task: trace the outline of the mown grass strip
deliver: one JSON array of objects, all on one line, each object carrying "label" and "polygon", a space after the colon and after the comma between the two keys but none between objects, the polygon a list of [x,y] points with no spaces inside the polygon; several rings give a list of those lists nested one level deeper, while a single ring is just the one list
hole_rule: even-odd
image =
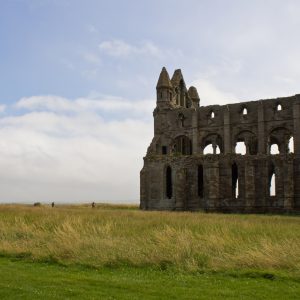
[{"label": "mown grass strip", "polygon": [[83,267],[64,267],[53,264],[39,263],[29,263],[21,260],[15,261],[5,258],[0,258],[0,299],[109,299],[235,299],[299,299],[300,289],[300,282],[280,277],[266,278],[255,273],[249,276],[238,272],[232,273],[219,273],[187,274],[170,271],[159,271],[148,268],[140,268],[124,267],[115,269],[105,268],[94,270]]}]

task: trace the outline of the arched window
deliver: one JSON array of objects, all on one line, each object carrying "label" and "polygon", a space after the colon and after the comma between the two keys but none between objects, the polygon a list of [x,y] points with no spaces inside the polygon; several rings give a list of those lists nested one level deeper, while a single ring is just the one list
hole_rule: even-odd
[{"label": "arched window", "polygon": [[167,146],[162,146],[162,154],[165,155],[167,154]]},{"label": "arched window", "polygon": [[282,109],[282,105],[281,104],[277,104],[276,109],[277,111],[281,111]]},{"label": "arched window", "polygon": [[198,182],[198,195],[200,198],[204,198],[203,197],[204,192],[203,194],[204,189],[203,182],[203,167],[202,165],[198,165],[197,174],[198,172],[197,176]]},{"label": "arched window", "polygon": [[272,144],[270,148],[270,154],[275,155],[280,153],[279,149],[278,144]]},{"label": "arched window", "polygon": [[238,168],[236,163],[235,162],[232,166],[232,194],[233,198],[237,199],[239,195],[239,191],[238,176]]},{"label": "arched window", "polygon": [[249,130],[241,130],[235,137],[235,150],[234,148],[235,153],[245,155],[245,154],[249,155],[253,155],[257,154],[257,146],[258,146],[256,134]]},{"label": "arched window", "polygon": [[219,134],[215,133],[211,133],[202,139],[201,145],[202,151],[203,149],[203,154],[219,154],[223,153],[223,147],[222,138]]},{"label": "arched window", "polygon": [[242,142],[237,142],[235,148],[235,152],[236,154],[240,154],[245,155],[247,151],[246,150],[246,146],[244,141],[240,141]]},{"label": "arched window", "polygon": [[190,139],[186,136],[180,136],[175,139],[175,146],[176,152],[181,154],[184,155],[191,155],[192,153],[192,143]]},{"label": "arched window", "polygon": [[171,200],[173,191],[172,180],[172,170],[170,166],[169,165],[166,169],[166,195],[169,200],[170,198]]},{"label": "arched window", "polygon": [[243,108],[242,114],[245,115],[249,114],[248,113],[247,108]]},{"label": "arched window", "polygon": [[215,118],[215,113],[212,111],[210,115],[210,118],[213,119]]},{"label": "arched window", "polygon": [[292,135],[289,140],[288,147],[289,153],[294,153],[294,139]]},{"label": "arched window", "polygon": [[270,171],[269,174],[269,195],[272,196],[276,196],[276,178],[275,169],[274,165],[271,165]]},{"label": "arched window", "polygon": [[210,144],[206,145],[206,146],[203,151],[204,156],[205,155],[207,154],[220,154],[220,148],[217,144],[216,147],[215,153],[214,152],[213,146],[211,142]]},{"label": "arched window", "polygon": [[289,147],[291,150],[290,146],[292,146],[292,140],[290,144],[289,145],[289,140],[292,136],[290,130],[284,127],[278,127],[274,129],[270,132],[270,136],[268,141],[269,151],[270,154],[285,154],[289,153]]}]

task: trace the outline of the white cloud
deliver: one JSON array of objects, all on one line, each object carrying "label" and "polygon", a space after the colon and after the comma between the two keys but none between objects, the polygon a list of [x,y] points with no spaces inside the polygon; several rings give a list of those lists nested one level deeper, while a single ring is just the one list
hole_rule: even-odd
[{"label": "white cloud", "polygon": [[82,75],[85,79],[92,80],[97,80],[97,79],[99,75],[98,69],[87,69],[82,71]]},{"label": "white cloud", "polygon": [[[150,121],[145,121],[129,112],[135,105],[117,98],[104,100],[97,100],[81,98],[74,101],[56,96],[36,96],[22,99],[15,104],[14,109],[20,110],[17,115],[0,117],[0,201],[5,202],[62,201],[70,202],[82,201],[125,201],[138,202],[139,196],[139,172],[142,166],[144,156],[152,137],[152,125]],[[111,118],[107,120],[101,116],[101,112],[105,112],[117,110],[124,118]]]},{"label": "white cloud", "polygon": [[285,9],[286,9],[288,14],[289,20],[298,25],[300,22],[299,18],[300,12],[300,5],[298,1],[294,2],[290,2],[285,5]]},{"label": "white cloud", "polygon": [[101,98],[80,98],[72,100],[57,96],[50,95],[44,96],[34,96],[21,99],[13,106],[18,109],[24,109],[33,111],[36,110],[43,111],[43,110],[55,112],[62,112],[66,113],[68,112],[79,113],[90,112],[105,113],[110,112],[116,114],[121,114],[122,118],[128,118],[133,116],[137,116],[140,118],[150,116],[155,104],[155,100],[148,100],[132,101],[118,97],[106,96],[101,96]]},{"label": "white cloud", "polygon": [[3,113],[6,109],[6,105],[0,105],[0,113]]},{"label": "white cloud", "polygon": [[161,50],[153,43],[149,41],[145,41],[141,43],[138,45],[134,45],[127,43],[124,41],[117,39],[112,39],[114,40],[109,40],[101,42],[99,46],[100,51],[108,55],[116,57],[125,57],[131,55],[148,55],[156,57],[161,57],[163,54]]},{"label": "white cloud", "polygon": [[196,87],[201,100],[200,101],[200,105],[203,106],[215,104],[223,105],[229,103],[239,102],[239,101],[235,95],[231,93],[224,91],[221,90],[215,86],[212,82],[207,79],[198,79],[194,81],[193,81],[191,85]]},{"label": "white cloud", "polygon": [[85,61],[94,65],[99,65],[101,64],[101,60],[99,56],[94,53],[88,52],[87,52],[83,54],[83,57]]}]

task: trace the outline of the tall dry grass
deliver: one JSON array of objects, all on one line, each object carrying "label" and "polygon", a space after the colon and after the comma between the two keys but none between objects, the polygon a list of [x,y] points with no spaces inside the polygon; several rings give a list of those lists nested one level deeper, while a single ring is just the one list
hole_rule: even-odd
[{"label": "tall dry grass", "polygon": [[279,270],[300,271],[300,218],[287,216],[241,215],[232,215],[177,212],[145,212],[132,209],[127,209],[102,207],[94,209],[85,206],[77,207],[35,207],[12,205],[1,205],[0,210],[0,251],[1,255],[20,256],[25,256],[31,259],[45,261],[55,261],[67,264],[82,264],[98,267],[106,265],[118,266],[124,264],[134,266],[174,267],[182,270],[193,271],[206,269],[213,270],[236,269]]}]

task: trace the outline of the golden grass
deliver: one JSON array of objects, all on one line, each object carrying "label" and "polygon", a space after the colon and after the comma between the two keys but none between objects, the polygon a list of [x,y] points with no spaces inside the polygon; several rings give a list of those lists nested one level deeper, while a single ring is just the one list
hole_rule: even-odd
[{"label": "golden grass", "polygon": [[99,267],[106,265],[120,265],[125,264],[133,266],[174,267],[185,271],[238,269],[277,270],[285,270],[296,272],[300,269],[300,218],[295,216],[233,215],[180,212],[146,212],[137,210],[135,206],[128,206],[110,207],[106,205],[100,205],[93,209],[88,206],[59,206],[52,208],[47,206],[35,207],[16,205],[0,205],[0,251],[1,255],[24,256],[34,260],[48,261],[56,261],[66,264],[81,264]]}]

